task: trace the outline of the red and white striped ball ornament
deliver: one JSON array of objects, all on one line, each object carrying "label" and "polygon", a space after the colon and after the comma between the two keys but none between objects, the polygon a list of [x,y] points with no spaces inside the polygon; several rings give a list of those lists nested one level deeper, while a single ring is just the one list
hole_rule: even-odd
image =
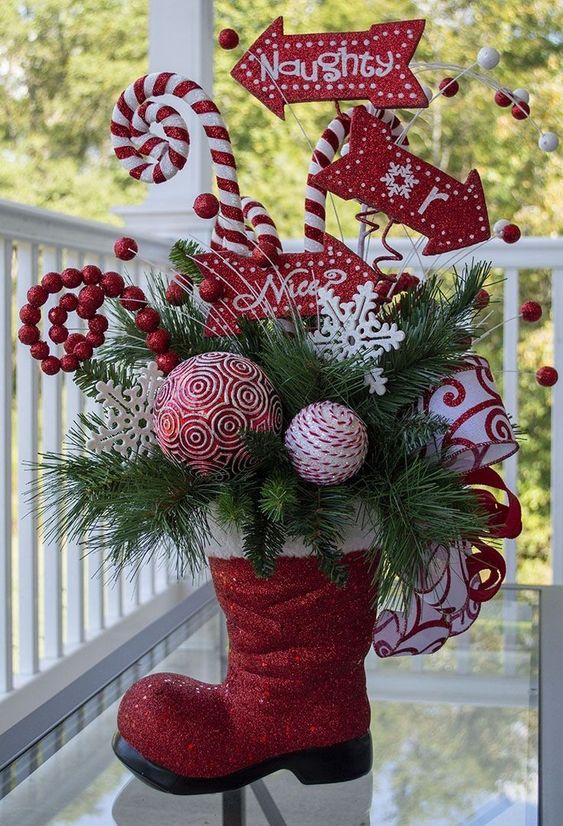
[{"label": "red and white striped ball ornament", "polygon": [[324,401],[311,404],[303,409],[292,420],[285,434],[285,444],[296,472],[305,480],[320,486],[338,485],[353,477],[361,468],[365,460],[368,448],[368,436],[365,424],[351,409],[343,405],[329,401]]},{"label": "red and white striped ball ornament", "polygon": [[154,404],[154,429],[157,443],[165,454],[179,461],[184,462],[203,475],[225,471],[236,473],[253,466],[254,460],[246,448],[240,434],[245,430],[282,432],[282,409],[279,397],[265,372],[249,359],[225,352],[210,352],[194,356],[181,363],[172,371],[159,390]]}]

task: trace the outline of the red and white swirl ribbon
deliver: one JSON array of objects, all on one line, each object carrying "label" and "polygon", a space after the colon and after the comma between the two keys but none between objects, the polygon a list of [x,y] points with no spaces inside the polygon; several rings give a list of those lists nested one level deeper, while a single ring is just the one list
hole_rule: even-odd
[{"label": "red and white swirl ribbon", "polygon": [[[425,396],[421,409],[447,419],[451,425],[439,445],[434,445],[427,455],[440,455],[449,466],[466,472],[464,479],[468,485],[485,485],[474,490],[487,515],[490,534],[497,538],[515,538],[521,531],[521,509],[517,498],[507,487],[497,472],[487,466],[511,456],[517,448],[509,421],[497,391],[488,363],[481,356],[467,357],[466,365]],[[471,626],[479,614],[481,604],[494,596],[502,585],[506,571],[504,559],[494,548],[476,538],[471,542],[454,542],[450,546],[436,545],[430,549],[430,561],[420,572],[414,596],[407,612],[383,611],[378,618],[374,630],[374,648],[380,657],[398,656],[431,653],[439,649],[449,637],[462,633]],[[499,503],[489,488],[496,488],[507,496],[507,504]]]},{"label": "red and white swirl ribbon", "polygon": [[[349,134],[353,107],[345,113],[341,113],[332,120],[321,135],[314,150],[309,167],[305,198],[304,250],[312,252],[319,252],[323,250],[323,239],[326,223],[326,203],[327,191],[316,184],[313,179],[315,175],[330,164],[338,151],[342,149]],[[371,113],[388,125],[394,138],[398,138],[403,132],[402,126],[398,118],[392,110],[385,110],[368,107]]]},{"label": "red and white swirl ribbon", "polygon": [[[448,639],[466,631],[478,617],[482,603],[496,594],[504,578],[505,572],[504,561],[500,554],[491,547],[483,545],[477,554],[472,554],[470,543],[458,542],[449,547],[435,546],[427,570],[420,575],[418,585],[407,612],[385,610],[378,616],[374,629],[373,642],[376,653],[381,657],[415,655],[433,653],[443,646]],[[486,571],[486,579],[481,581],[480,571]]]},{"label": "red and white swirl ribbon", "polygon": [[246,196],[242,197],[242,204],[243,214],[246,222],[252,225],[258,245],[262,241],[266,241],[281,252],[282,246],[276,226],[268,211],[261,202]]},{"label": "red and white swirl ribbon", "polygon": [[395,656],[408,656],[433,653],[441,648],[450,636],[450,629],[448,624],[441,613],[425,602],[419,595],[414,593],[408,612],[385,610],[379,614],[374,628],[373,641],[374,650],[379,657],[384,658]]},{"label": "red and white swirl ribbon", "polygon": [[467,472],[503,461],[519,449],[508,417],[487,360],[479,356],[467,356],[465,364],[448,377],[438,386],[428,391],[420,401],[419,408],[425,412],[446,419],[449,424],[447,432],[443,438],[427,448],[426,456],[431,456],[439,453],[444,464],[461,472]]},{"label": "red and white swirl ribbon", "polygon": [[171,106],[158,103],[157,99],[165,95],[171,95],[187,103],[200,120],[208,140],[219,192],[220,210],[217,220],[218,233],[214,240],[215,245],[219,244],[234,252],[247,255],[250,248],[246,236],[235,160],[227,127],[216,105],[196,82],[177,74],[162,72],[143,76],[127,87],[118,100],[113,110],[111,126],[112,144],[116,155],[132,177],[150,183],[161,183],[171,178],[185,165],[189,152],[189,135],[183,117]]}]

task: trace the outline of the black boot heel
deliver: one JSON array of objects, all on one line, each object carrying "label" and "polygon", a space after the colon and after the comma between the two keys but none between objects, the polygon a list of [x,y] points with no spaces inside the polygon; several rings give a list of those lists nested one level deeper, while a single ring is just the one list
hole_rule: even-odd
[{"label": "black boot heel", "polygon": [[372,748],[371,737],[368,733],[361,737],[331,746],[311,749],[289,755],[285,767],[293,773],[303,785],[325,784],[350,781],[369,773],[372,767]]}]

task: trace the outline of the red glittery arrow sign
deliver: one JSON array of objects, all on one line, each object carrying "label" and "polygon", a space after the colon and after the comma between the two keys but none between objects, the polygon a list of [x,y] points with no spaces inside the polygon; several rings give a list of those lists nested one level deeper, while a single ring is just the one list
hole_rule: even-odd
[{"label": "red glittery arrow sign", "polygon": [[355,199],[385,213],[394,220],[419,232],[429,239],[423,251],[425,256],[463,248],[486,240],[491,236],[485,199],[480,177],[476,170],[472,170],[463,184],[396,144],[387,126],[367,112],[364,107],[358,107],[353,114],[350,137],[350,151],[345,157],[332,163],[312,178],[315,184],[347,200]]},{"label": "red glittery arrow sign", "polygon": [[243,256],[226,251],[204,253],[194,257],[204,277],[211,275],[220,280],[224,288],[223,297],[212,304],[206,323],[205,334],[222,336],[240,332],[236,321],[241,315],[253,320],[271,317],[284,318],[296,311],[303,316],[317,315],[317,295],[319,287],[333,287],[337,296],[349,301],[355,293],[357,285],[375,277],[374,271],[344,244],[326,233],[323,252],[280,253],[274,266],[261,267],[253,256]]},{"label": "red glittery arrow sign", "polygon": [[283,17],[278,17],[259,37],[232,70],[231,75],[268,108],[283,119],[285,103],[327,100],[347,100],[368,99],[379,108],[423,108],[428,106],[427,98],[408,65],[414,53],[425,26],[425,20],[413,20],[375,24],[368,30],[356,32],[285,35],[283,29]]}]

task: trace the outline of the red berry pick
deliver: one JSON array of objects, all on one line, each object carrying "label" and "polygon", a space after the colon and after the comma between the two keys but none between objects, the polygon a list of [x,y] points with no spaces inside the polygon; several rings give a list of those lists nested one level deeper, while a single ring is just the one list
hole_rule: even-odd
[{"label": "red berry pick", "polygon": [[490,302],[490,295],[488,291],[482,288],[477,294],[474,301],[474,306],[478,309],[483,309],[487,307]]},{"label": "red berry pick", "polygon": [[207,277],[199,284],[199,292],[202,300],[208,303],[213,303],[219,300],[223,294],[223,286],[221,282],[215,278],[211,277]]},{"label": "red berry pick", "polygon": [[168,285],[166,292],[166,299],[168,303],[174,306],[181,306],[187,299],[187,291],[178,283],[174,281]]},{"label": "red berry pick", "polygon": [[221,30],[218,36],[218,42],[221,48],[225,50],[231,50],[237,47],[239,43],[239,37],[238,33],[234,30],[230,28],[226,28]]},{"label": "red berry pick", "polygon": [[528,117],[530,112],[530,108],[527,102],[522,100],[518,100],[512,107],[512,115],[515,119],[519,120],[523,120]]},{"label": "red berry pick", "polygon": [[553,366],[543,366],[536,371],[536,379],[539,385],[546,387],[550,387],[556,384],[558,380],[558,372]]},{"label": "red berry pick", "polygon": [[494,99],[496,104],[500,107],[505,108],[509,106],[513,103],[513,97],[509,94],[507,90],[500,89],[496,93]]},{"label": "red berry pick", "polygon": [[157,310],[147,307],[138,312],[136,315],[135,320],[136,327],[143,332],[150,333],[155,331],[158,327],[160,323],[160,315]]},{"label": "red berry pick", "polygon": [[219,202],[215,195],[211,193],[202,193],[196,197],[193,203],[193,208],[195,213],[199,218],[206,219],[214,218],[219,213]]},{"label": "red berry pick", "polygon": [[132,238],[123,236],[117,240],[114,245],[114,253],[117,259],[127,261],[131,260],[138,254],[138,243]]},{"label": "red berry pick", "polygon": [[146,342],[149,349],[158,354],[164,354],[168,349],[170,342],[170,335],[165,329],[159,328],[147,336]]},{"label": "red berry pick", "polygon": [[396,293],[403,292],[416,288],[420,282],[418,277],[404,271],[397,280],[395,291]]},{"label": "red berry pick", "polygon": [[521,235],[521,231],[519,227],[515,224],[507,224],[502,230],[501,237],[504,242],[511,244],[516,243],[520,239]]},{"label": "red berry pick", "polygon": [[527,322],[536,322],[542,317],[542,308],[539,303],[532,301],[527,301],[520,307],[520,313],[523,320]]},{"label": "red berry pick", "polygon": [[48,292],[52,294],[57,293],[62,289],[63,283],[62,279],[60,274],[55,272],[49,272],[42,277],[41,284]]},{"label": "red berry pick", "polygon": [[144,308],[146,305],[146,298],[142,289],[136,286],[132,285],[127,287],[122,291],[121,303],[124,308],[129,311],[134,312]]},{"label": "red berry pick", "polygon": [[439,84],[439,88],[443,96],[448,97],[453,97],[458,93],[459,89],[459,84],[454,78],[450,77],[445,77]]},{"label": "red berry pick", "polygon": [[[133,284],[125,288],[124,280],[120,274],[115,272],[102,273],[99,267],[87,264],[82,271],[72,267],[64,270],[61,274],[51,272],[44,274],[41,284],[32,286],[27,293],[27,302],[19,311],[19,317],[23,323],[18,332],[19,341],[31,348],[31,356],[41,362],[41,369],[47,375],[55,375],[61,370],[70,374],[79,367],[79,363],[92,357],[94,349],[105,342],[104,334],[109,327],[107,317],[97,312],[107,297],[120,298],[124,307],[135,314],[135,323],[141,331],[147,333],[147,345],[158,355],[163,372],[169,373],[180,361],[177,354],[169,352],[170,338],[168,332],[160,328],[160,315],[156,309],[148,307],[144,291]],[[41,307],[51,294],[59,292],[65,287],[74,288],[84,284],[78,296],[73,293],[62,294],[57,305],[50,308],[47,315],[51,325],[47,334],[53,343],[63,345],[64,354],[61,359],[51,354],[49,342],[42,340],[38,324],[41,320]],[[79,318],[88,319],[88,331],[86,335],[79,333],[70,334],[66,324],[69,312],[76,312]]]},{"label": "red berry pick", "polygon": [[156,360],[158,368],[167,376],[180,362],[180,359],[178,355],[171,351],[158,355]]},{"label": "red berry pick", "polygon": [[47,375],[56,375],[61,368],[61,361],[57,357],[50,355],[45,358],[41,363],[41,368],[43,372]]}]

